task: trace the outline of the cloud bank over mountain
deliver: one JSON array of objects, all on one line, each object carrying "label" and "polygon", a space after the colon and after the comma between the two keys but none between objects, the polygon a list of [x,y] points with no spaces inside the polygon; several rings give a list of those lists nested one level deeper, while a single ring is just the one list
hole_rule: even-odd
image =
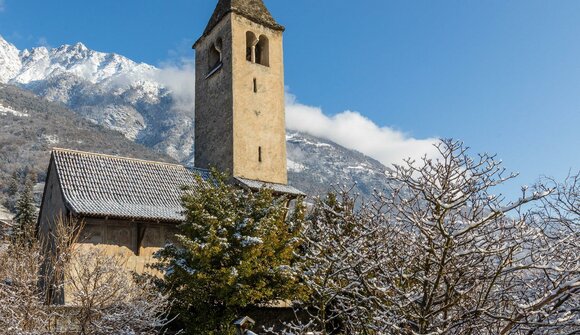
[{"label": "cloud bank over mountain", "polygon": [[299,103],[294,95],[287,93],[286,110],[286,124],[288,129],[300,131],[315,136],[330,140],[347,148],[356,150],[375,159],[388,166],[394,163],[401,163],[404,158],[419,158],[425,155],[431,156],[435,154],[434,144],[439,140],[434,138],[422,139],[416,139],[408,136],[402,132],[388,127],[381,127],[368,118],[357,112],[347,111],[331,116],[325,115],[320,108],[309,106]]},{"label": "cloud bank over mountain", "polygon": [[[305,133],[335,142],[347,148],[356,150],[375,159],[388,166],[394,163],[399,163],[406,158],[419,158],[425,155],[432,156],[435,152],[434,144],[439,140],[435,138],[419,139],[411,137],[400,131],[387,127],[381,127],[365,116],[357,112],[347,111],[331,116],[326,115],[320,108],[301,104],[292,93],[286,92],[286,124],[288,129]],[[162,64],[154,78],[174,92],[178,105],[187,106],[191,109],[195,102],[195,65],[193,60],[182,60],[176,63],[174,62]]]},{"label": "cloud bank over mountain", "polygon": [[176,101],[177,107],[192,110],[195,103],[195,63],[193,59],[181,59],[177,62],[169,62],[161,64],[153,79],[154,79],[166,86],[170,90],[171,90]]}]

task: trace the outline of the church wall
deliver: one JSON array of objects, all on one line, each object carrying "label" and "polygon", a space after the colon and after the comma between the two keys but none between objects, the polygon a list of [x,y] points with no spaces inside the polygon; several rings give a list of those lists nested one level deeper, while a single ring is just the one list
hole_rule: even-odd
[{"label": "church wall", "polygon": [[[45,252],[51,254],[55,254],[55,244],[52,237],[55,230],[56,220],[60,218],[66,219],[69,214],[64,202],[63,193],[61,189],[54,161],[51,159],[48,170],[48,173],[43,196],[43,201],[39,215],[38,226],[38,236],[45,244]],[[51,265],[46,260],[41,269],[41,278],[45,278],[41,281],[40,286],[47,287],[44,285],[52,286],[49,282],[63,280],[55,277],[61,277],[55,274]],[[51,290],[51,297],[54,303],[63,303],[63,293],[61,289],[58,290]],[[47,283],[46,278],[51,278]]]},{"label": "church wall", "polygon": [[[195,161],[196,167],[205,168],[215,167],[224,172],[233,173],[233,116],[231,112],[233,104],[232,89],[232,63],[230,14],[213,29],[209,35],[200,40],[196,46],[196,83],[195,134]],[[211,49],[219,37],[221,41],[222,68],[209,77]]]},{"label": "church wall", "polygon": [[[232,14],[233,60],[234,132],[234,175],[257,180],[283,184],[287,183],[284,83],[283,37],[281,31],[276,31],[253,22],[240,15]],[[246,54],[247,36],[248,31],[252,32],[258,38],[265,36],[268,40],[268,66],[247,60]],[[254,92],[254,78],[256,82],[256,89]]]},{"label": "church wall", "polygon": [[[85,219],[85,228],[81,236],[79,246],[86,247],[90,246],[100,248],[110,255],[122,255],[127,261],[126,268],[137,273],[143,273],[148,271],[146,265],[155,262],[152,255],[167,244],[166,243],[175,241],[174,236],[177,231],[177,224],[172,224],[142,223],[131,221],[97,219]],[[139,242],[141,233],[142,238]]]},{"label": "church wall", "polygon": [[[123,262],[126,269],[139,274],[149,273],[155,275],[162,275],[157,271],[147,266],[157,262],[152,256],[169,242],[175,242],[174,236],[177,232],[177,223],[152,223],[123,220],[110,220],[94,218],[85,218],[84,222],[85,226],[78,242],[75,246],[76,250],[81,253],[96,251],[102,252],[108,256],[117,257]],[[65,282],[64,300],[66,304],[74,304],[74,288]],[[72,259],[73,263],[78,260]]]},{"label": "church wall", "polygon": [[69,215],[65,205],[62,191],[60,187],[57,172],[54,161],[51,160],[49,168],[49,173],[47,177],[43,198],[42,208],[39,214],[39,237],[47,239],[50,235],[50,234],[54,229],[54,223],[57,218],[62,217],[66,218]]}]

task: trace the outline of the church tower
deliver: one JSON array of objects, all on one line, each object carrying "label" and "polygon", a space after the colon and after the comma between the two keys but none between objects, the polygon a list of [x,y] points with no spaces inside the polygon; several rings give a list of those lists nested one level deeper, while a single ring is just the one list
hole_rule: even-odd
[{"label": "church tower", "polygon": [[220,0],[202,36],[193,46],[196,51],[195,157],[195,166],[202,168],[215,167],[222,171],[230,172],[232,176],[278,184],[287,184],[283,48],[283,27],[276,22],[261,0]]}]

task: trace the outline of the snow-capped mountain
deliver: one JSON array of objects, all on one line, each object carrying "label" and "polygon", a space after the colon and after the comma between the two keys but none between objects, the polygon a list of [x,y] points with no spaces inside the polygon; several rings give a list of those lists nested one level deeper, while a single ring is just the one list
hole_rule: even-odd
[{"label": "snow-capped mountain", "polygon": [[20,72],[22,65],[18,49],[6,41],[0,36],[0,82],[6,82],[13,78]]},{"label": "snow-capped mountain", "polygon": [[176,102],[177,98],[162,81],[162,70],[148,64],[138,63],[120,55],[103,53],[91,50],[81,43],[50,49],[43,47],[20,51],[0,37],[0,82],[16,85],[28,89],[50,101],[62,103],[87,119],[93,122],[121,132],[128,138],[171,155],[180,161],[191,162],[193,151],[193,104],[187,106]]},{"label": "snow-capped mountain", "polygon": [[[188,73],[187,83],[192,86],[172,85],[165,70],[147,64],[137,63],[120,55],[97,52],[80,43],[50,49],[43,47],[20,51],[0,36],[0,83],[6,83],[24,88],[52,102],[62,103],[87,120],[122,133],[126,138],[168,155],[185,164],[193,164],[194,129],[193,72]],[[378,162],[357,152],[342,147],[332,142],[296,132],[289,132],[287,137],[288,143],[288,162],[290,183],[311,194],[323,194],[333,185],[350,185],[356,181],[356,190],[363,194],[370,194],[374,188],[381,189],[386,187],[387,183],[384,179],[385,167]]]},{"label": "snow-capped mountain", "polygon": [[26,84],[35,81],[40,81],[52,76],[67,73],[84,79],[93,84],[103,84],[110,87],[121,77],[127,77],[132,78],[137,81],[148,75],[150,76],[156,69],[148,64],[138,64],[124,57],[114,54],[106,54],[90,50],[80,42],[73,46],[65,45],[58,48],[49,50],[45,47],[41,47],[30,50],[25,50],[20,53],[21,64],[21,69],[18,75],[13,78],[12,82]]}]

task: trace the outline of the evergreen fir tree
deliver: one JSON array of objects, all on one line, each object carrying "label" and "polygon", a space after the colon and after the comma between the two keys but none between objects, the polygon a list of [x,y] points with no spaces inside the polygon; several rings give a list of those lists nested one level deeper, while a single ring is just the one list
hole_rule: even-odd
[{"label": "evergreen fir tree", "polygon": [[8,188],[8,194],[10,197],[14,197],[18,194],[19,186],[20,183],[19,182],[18,174],[15,172],[14,172],[11,177]]},{"label": "evergreen fir tree", "polygon": [[28,179],[20,195],[16,204],[16,213],[15,220],[16,226],[14,232],[14,238],[29,239],[33,237],[37,218],[36,208],[34,204],[33,189],[33,180]]},{"label": "evergreen fir tree", "polygon": [[176,302],[177,311],[188,332],[192,334],[232,334],[231,322],[248,307],[280,300],[299,299],[302,292],[298,277],[291,269],[296,259],[295,252],[303,221],[303,208],[301,200],[288,218],[287,198],[274,196],[268,189],[254,192],[241,189],[224,182],[224,177],[214,173],[215,182],[206,182],[199,178],[194,191],[187,193],[183,200],[186,220],[180,227],[177,245],[169,245],[159,252],[160,261],[158,268],[165,271],[164,286]]},{"label": "evergreen fir tree", "polygon": [[15,206],[17,201],[16,199],[19,192],[19,187],[20,183],[17,172],[14,172],[11,177],[7,188],[7,198],[4,204],[6,208],[10,210],[10,211],[14,211],[16,206]]}]

